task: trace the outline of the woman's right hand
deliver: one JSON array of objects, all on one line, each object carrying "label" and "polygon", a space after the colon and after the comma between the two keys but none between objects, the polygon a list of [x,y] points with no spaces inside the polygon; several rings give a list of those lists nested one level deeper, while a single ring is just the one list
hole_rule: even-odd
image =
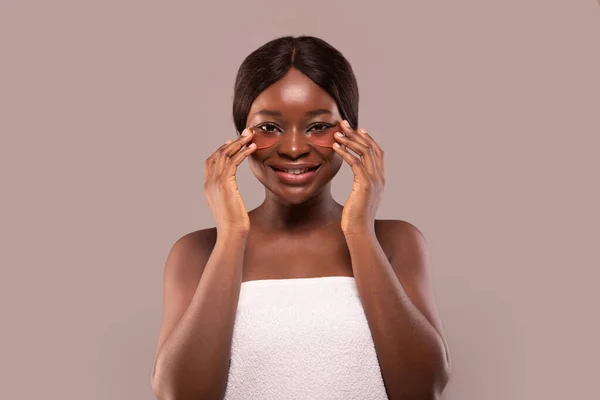
[{"label": "woman's right hand", "polygon": [[249,217],[237,186],[236,177],[237,168],[246,157],[254,152],[256,148],[254,142],[244,148],[252,139],[253,133],[250,128],[246,128],[240,137],[234,141],[229,141],[218,148],[216,152],[205,160],[205,175],[204,192],[206,200],[216,222],[217,232],[222,232],[238,234],[247,234],[250,226]]}]

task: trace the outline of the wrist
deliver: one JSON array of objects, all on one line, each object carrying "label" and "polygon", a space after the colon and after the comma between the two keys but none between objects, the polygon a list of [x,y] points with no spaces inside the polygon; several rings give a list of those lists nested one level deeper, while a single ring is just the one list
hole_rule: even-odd
[{"label": "wrist", "polygon": [[232,241],[246,240],[248,236],[249,231],[245,229],[229,228],[223,228],[217,227],[217,240]]},{"label": "wrist", "polygon": [[356,237],[363,238],[373,236],[375,235],[374,221],[370,223],[354,224],[343,229],[342,230],[346,238],[351,238]]}]

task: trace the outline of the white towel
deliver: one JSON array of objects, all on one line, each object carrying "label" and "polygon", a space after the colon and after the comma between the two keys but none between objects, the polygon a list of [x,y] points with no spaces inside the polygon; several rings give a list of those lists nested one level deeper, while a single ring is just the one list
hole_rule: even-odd
[{"label": "white towel", "polygon": [[230,370],[225,400],[304,400],[348,400],[355,399],[366,400],[387,399],[372,337],[353,277],[335,276],[329,277],[256,280],[242,283],[233,336]]}]

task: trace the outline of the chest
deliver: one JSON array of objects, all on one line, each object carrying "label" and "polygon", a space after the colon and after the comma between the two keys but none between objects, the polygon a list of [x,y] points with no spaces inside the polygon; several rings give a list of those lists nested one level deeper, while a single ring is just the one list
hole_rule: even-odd
[{"label": "chest", "polygon": [[332,231],[324,231],[308,235],[256,235],[249,238],[244,261],[244,281],[258,279],[280,279],[325,276],[353,276],[350,255],[344,235],[340,232]]}]

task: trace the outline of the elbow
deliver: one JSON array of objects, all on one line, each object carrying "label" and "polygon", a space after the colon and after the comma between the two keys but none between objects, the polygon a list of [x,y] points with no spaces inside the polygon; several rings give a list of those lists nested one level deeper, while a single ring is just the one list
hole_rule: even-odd
[{"label": "elbow", "polygon": [[438,374],[435,384],[435,391],[433,399],[439,399],[442,393],[450,380],[452,371],[450,363],[445,363],[441,370]]},{"label": "elbow", "polygon": [[394,393],[388,392],[388,398],[391,400],[442,400],[442,393],[446,385],[441,381],[434,383],[427,386],[422,386],[417,388],[413,387],[413,388],[404,387]]},{"label": "elbow", "polygon": [[190,395],[191,391],[187,392],[183,392],[175,389],[171,387],[157,383],[154,380],[152,383],[152,389],[153,393],[157,400],[175,400],[208,399],[217,399],[217,397],[207,396],[201,394],[195,395]]},{"label": "elbow", "polygon": [[417,396],[412,397],[410,396],[401,398],[420,400],[440,400],[450,378],[450,368],[444,368],[437,373],[433,382],[429,387],[427,391]]},{"label": "elbow", "polygon": [[160,389],[159,390],[153,382],[152,387],[152,391],[156,399],[157,400],[168,400],[168,397],[165,396]]},{"label": "elbow", "polygon": [[[433,369],[434,372],[430,375],[431,377],[427,392],[422,395],[422,397],[415,397],[415,399],[432,400],[439,400],[449,381],[451,376],[451,365],[449,361],[445,359],[443,363],[438,363],[437,368]],[[412,398],[411,396],[406,398]]]},{"label": "elbow", "polygon": [[185,386],[180,383],[182,382],[177,382],[171,377],[163,377],[159,374],[155,374],[151,380],[151,385],[152,391],[157,400],[196,400],[200,399],[213,400],[222,400],[224,396],[224,391],[220,386],[210,385],[203,385],[199,387],[195,385],[191,386]]},{"label": "elbow", "polygon": [[437,381],[437,387],[440,394],[444,390],[451,378],[452,374],[452,366],[451,357],[449,352],[445,351],[444,354],[445,354],[444,361],[441,366],[438,374]]},{"label": "elbow", "polygon": [[445,389],[450,379],[451,373],[451,367],[449,363],[438,363],[432,364],[428,363],[427,367],[420,370],[416,375],[413,367],[411,376],[399,376],[394,381],[394,385],[385,385],[389,400],[440,400]]},{"label": "elbow", "polygon": [[[426,386],[429,388],[428,392],[423,395],[422,400],[439,400],[442,394],[451,378],[452,370],[451,356],[445,345],[442,342],[440,351],[436,352],[436,356],[431,358],[435,361],[430,364],[428,369],[429,373],[424,373],[425,376],[429,375],[429,380],[430,384]],[[422,397],[415,397],[420,399]]]},{"label": "elbow", "polygon": [[174,385],[172,380],[162,374],[159,368],[159,371],[153,373],[151,380],[151,388],[153,393],[157,400],[182,400],[187,397],[181,395],[180,390]]},{"label": "elbow", "polygon": [[158,379],[154,378],[151,385],[153,394],[154,394],[157,400],[180,400],[203,399],[215,399],[219,398],[212,395],[209,396],[205,394],[196,393],[196,394],[194,390],[184,390],[180,388],[175,387],[167,382],[162,382]]},{"label": "elbow", "polygon": [[156,357],[151,376],[150,382],[152,391],[157,400],[174,400],[175,396],[172,395],[168,389],[170,385],[167,385],[163,376],[162,369],[159,364],[159,359]]},{"label": "elbow", "polygon": [[175,400],[178,396],[173,395],[173,391],[168,389],[168,386],[161,381],[157,375],[153,375],[151,381],[151,388],[153,393],[157,400]]}]

